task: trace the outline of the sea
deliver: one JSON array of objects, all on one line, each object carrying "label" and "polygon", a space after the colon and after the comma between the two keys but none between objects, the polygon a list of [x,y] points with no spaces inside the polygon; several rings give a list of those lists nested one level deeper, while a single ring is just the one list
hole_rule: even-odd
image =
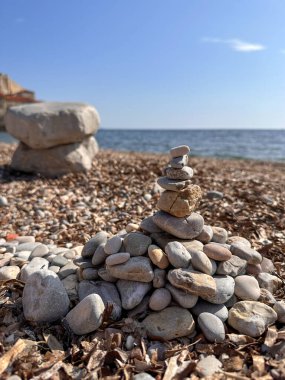
[{"label": "sea", "polygon": [[[267,161],[285,162],[285,130],[253,130],[245,129],[241,130],[225,129],[218,129],[200,130],[196,129],[182,130],[177,129],[173,130],[150,130],[102,129],[97,132],[96,137],[100,147],[104,149],[110,149],[118,151],[152,152],[161,153],[167,153],[171,147],[185,144],[191,146],[191,155],[198,156],[237,159],[251,159]],[[5,132],[0,132],[0,141],[10,143],[17,141]]]}]

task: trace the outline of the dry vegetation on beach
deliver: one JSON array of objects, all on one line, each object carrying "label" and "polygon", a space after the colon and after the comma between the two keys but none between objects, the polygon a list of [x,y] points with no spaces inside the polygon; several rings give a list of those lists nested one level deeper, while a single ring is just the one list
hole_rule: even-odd
[{"label": "dry vegetation on beach", "polygon": [[[74,337],[60,324],[33,326],[24,321],[21,306],[22,282],[12,280],[2,284],[0,291],[0,377],[4,375],[5,363],[10,362],[6,374],[17,374],[24,378],[47,379],[102,378],[114,379],[131,378],[131,374],[146,371],[160,379],[183,379],[187,376],[196,379],[195,375],[191,375],[195,368],[195,361],[201,353],[212,354],[224,359],[223,372],[211,378],[223,379],[232,378],[238,379],[255,378],[268,379],[285,377],[285,357],[284,332],[270,328],[265,336],[256,339],[243,336],[238,342],[228,338],[224,344],[208,344],[200,333],[193,340],[185,338],[166,343],[166,361],[159,361],[154,356],[149,363],[145,358],[147,342],[142,338],[131,352],[125,351],[125,337],[129,332],[139,334],[137,324],[131,319],[110,326],[86,337]],[[11,170],[9,164],[14,146],[0,144],[0,194],[7,198],[8,206],[0,208],[0,239],[10,233],[35,236],[36,240],[46,243],[54,242],[61,247],[71,242],[75,246],[85,242],[98,231],[105,230],[114,233],[122,229],[130,222],[138,223],[145,217],[153,213],[159,196],[155,182],[169,158],[165,155],[100,151],[93,165],[92,171],[87,174],[67,175],[57,179],[47,179],[36,176],[20,174]],[[285,281],[285,195],[284,191],[285,177],[285,164],[240,160],[226,160],[190,157],[190,165],[196,173],[192,181],[201,187],[204,193],[199,209],[207,224],[214,224],[225,228],[233,234],[248,238],[263,255],[273,259],[279,275]],[[223,199],[209,200],[206,195],[209,189],[224,192]],[[275,297],[280,300],[285,293],[283,287]],[[145,194],[152,194],[150,201]],[[106,326],[109,319],[106,314]]]}]

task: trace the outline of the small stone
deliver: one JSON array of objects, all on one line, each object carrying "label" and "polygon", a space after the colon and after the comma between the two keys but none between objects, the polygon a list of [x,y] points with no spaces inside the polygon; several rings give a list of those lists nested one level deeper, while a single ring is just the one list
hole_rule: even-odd
[{"label": "small stone", "polygon": [[182,156],[176,157],[171,159],[169,163],[170,167],[178,169],[182,169],[183,167],[187,165],[188,161],[188,155],[184,155]]},{"label": "small stone", "polygon": [[98,278],[98,270],[94,268],[86,268],[82,270],[82,278],[85,280],[97,280]]},{"label": "small stone", "polygon": [[35,238],[34,236],[30,236],[27,235],[23,236],[19,236],[14,239],[20,243],[18,244],[25,243],[33,243],[35,242]]},{"label": "small stone", "polygon": [[155,357],[157,361],[161,361],[165,360],[165,353],[166,349],[164,344],[161,342],[154,342],[153,344],[152,342],[148,348],[147,353],[150,358]]},{"label": "small stone", "polygon": [[117,280],[118,279],[110,274],[108,269],[104,268],[100,268],[98,271],[98,273],[99,277],[103,279],[104,281],[111,282],[116,282]]},{"label": "small stone", "polygon": [[92,257],[92,263],[94,266],[99,265],[105,262],[105,258],[106,259],[108,255],[105,252],[105,244],[100,244],[96,249],[93,256]]},{"label": "small stone", "polygon": [[191,181],[189,180],[178,180],[170,179],[166,177],[159,177],[157,181],[158,185],[162,187],[163,189],[177,192],[185,189],[191,184]]},{"label": "small stone", "polygon": [[49,269],[50,270],[57,274],[58,274],[59,270],[62,269],[58,266],[50,266]]},{"label": "small stone", "polygon": [[222,321],[216,316],[210,313],[204,312],[199,315],[198,320],[198,324],[206,338],[209,342],[218,342],[216,343],[223,342],[225,339],[225,329]]},{"label": "small stone", "polygon": [[69,261],[69,260],[64,257],[65,256],[56,255],[58,256],[54,257],[51,263],[52,265],[56,265],[57,266],[63,267],[70,262]]},{"label": "small stone", "polygon": [[149,374],[145,372],[140,372],[142,373],[139,373],[135,375],[134,374],[133,380],[155,380],[155,378],[150,375]]},{"label": "small stone", "polygon": [[147,251],[149,246],[150,246],[152,241],[150,237],[138,232],[134,232],[127,234],[127,235],[124,239],[124,245],[126,252],[129,252],[131,256],[140,256],[144,255]]},{"label": "small stone", "polygon": [[228,238],[228,232],[224,228],[212,226],[213,234],[212,241],[217,243],[224,244],[225,244]]},{"label": "small stone", "polygon": [[21,258],[28,261],[30,259],[31,253],[30,251],[23,251],[15,253],[15,257]]},{"label": "small stone", "polygon": [[154,270],[153,287],[156,288],[161,288],[165,286],[166,278],[166,271],[162,269],[156,268]]},{"label": "small stone", "polygon": [[16,252],[25,251],[31,251],[31,252],[38,246],[42,244],[38,242],[28,242],[26,243],[22,243],[17,245],[16,248]]},{"label": "small stone", "polygon": [[189,311],[180,307],[172,306],[174,307],[169,307],[159,312],[152,313],[145,318],[142,323],[146,330],[148,337],[154,339],[161,338],[159,339],[169,340],[189,335],[193,332],[195,327],[195,323],[191,314]]},{"label": "small stone", "polygon": [[195,306],[191,308],[191,313],[198,317],[200,314],[205,312],[208,313],[212,314],[219,318],[222,322],[226,321],[228,317],[228,310],[226,306],[222,304],[213,304],[209,302],[199,299]]},{"label": "small stone", "polygon": [[152,195],[148,193],[143,195],[145,196],[144,197],[145,201],[149,202],[152,198]]},{"label": "small stone", "polygon": [[212,200],[215,199],[222,199],[224,196],[223,192],[216,191],[212,190],[211,190],[209,191],[208,191],[206,195],[208,199]]},{"label": "small stone", "polygon": [[258,282],[254,277],[246,275],[240,275],[242,276],[237,276],[235,279],[235,295],[242,300],[251,300],[256,301],[259,299],[260,295],[260,288]]},{"label": "small stone", "polygon": [[250,264],[260,264],[262,261],[262,257],[260,253],[244,244],[239,242],[235,243],[232,243],[230,247],[230,251],[231,251],[233,255],[239,256],[241,258],[245,260]]},{"label": "small stone", "polygon": [[46,259],[40,257],[36,257],[32,259],[26,266],[22,267],[20,275],[20,280],[24,282],[25,282],[28,280],[29,276],[38,271],[48,269],[49,263]]},{"label": "small stone", "polygon": [[285,323],[285,302],[283,301],[278,301],[274,304],[273,308],[274,310],[277,314],[277,318],[278,322],[283,323]]},{"label": "small stone", "polygon": [[120,279],[132,281],[146,282],[150,282],[153,280],[154,274],[151,267],[150,260],[146,257],[137,256],[139,257],[132,257],[125,263],[108,267],[108,273],[113,277]]},{"label": "small stone", "polygon": [[165,252],[169,261],[173,267],[177,268],[186,268],[189,266],[191,259],[191,255],[187,250],[180,242],[174,241],[168,243],[165,248]]},{"label": "small stone", "polygon": [[57,275],[52,271],[43,269],[32,274],[29,277],[24,288],[22,299],[24,315],[28,321],[39,322],[53,322],[65,316],[68,311],[69,305],[69,299],[67,293]]},{"label": "small stone", "polygon": [[182,289],[175,288],[175,287],[169,284],[166,284],[166,290],[167,288],[170,292],[174,301],[180,306],[186,309],[190,309],[190,308],[194,307],[198,300],[198,296],[196,295],[191,294]]},{"label": "small stone", "polygon": [[239,256],[232,255],[232,256],[229,260],[220,262],[218,265],[217,271],[216,273],[220,275],[228,275],[232,277],[236,277],[236,276],[244,274],[246,270],[247,264],[246,260],[244,260],[238,257]]},{"label": "small stone", "polygon": [[207,301],[214,304],[223,304],[225,303],[233,296],[235,287],[235,282],[233,278],[225,275],[226,276],[214,276],[213,279],[215,283],[216,287],[216,292],[214,296],[207,294],[200,297]]},{"label": "small stone", "polygon": [[193,239],[195,240],[179,240],[182,245],[190,252],[191,252],[191,249],[199,251],[202,251],[203,249],[203,245],[200,241]]},{"label": "small stone", "polygon": [[98,246],[102,244],[106,244],[107,242],[108,235],[106,232],[102,231],[100,232],[99,232],[85,244],[81,253],[82,257],[88,258],[89,257],[91,258],[94,254]]},{"label": "small stone", "polygon": [[140,224],[140,228],[144,231],[150,233],[160,233],[162,230],[154,223],[153,218],[154,217],[150,216],[142,220]]},{"label": "small stone", "polygon": [[134,348],[135,340],[135,339],[132,335],[128,335],[126,339],[125,345],[126,349],[130,351],[131,350]]},{"label": "small stone", "polygon": [[187,166],[181,169],[177,169],[169,167],[166,167],[165,170],[165,176],[170,179],[179,180],[190,180],[193,176],[193,170],[191,167]]},{"label": "small stone", "polygon": [[87,334],[96,330],[101,326],[102,320],[105,307],[101,297],[97,294],[91,294],[86,297],[69,312],[66,316],[66,320],[73,333],[79,335]]},{"label": "small stone", "polygon": [[31,253],[31,258],[38,257],[43,257],[47,255],[49,251],[49,249],[46,245],[42,244],[41,244],[36,247],[35,247]]},{"label": "small stone", "polygon": [[20,268],[17,266],[12,265],[10,266],[5,266],[1,268],[0,269],[0,281],[4,281],[12,279],[16,279],[18,276],[20,272]]},{"label": "small stone", "polygon": [[157,266],[158,268],[162,269],[166,269],[169,265],[169,261],[165,253],[166,252],[161,251],[163,250],[157,246],[152,244],[148,248],[148,255],[153,264]]},{"label": "small stone", "polygon": [[262,272],[261,264],[247,264],[246,269],[246,274],[251,275],[249,274],[256,276],[260,273]]},{"label": "small stone", "polygon": [[266,289],[272,293],[274,293],[282,284],[282,280],[276,276],[272,275],[268,273],[261,273],[257,275],[257,280],[259,284],[259,286]]},{"label": "small stone", "polygon": [[129,310],[132,309],[138,305],[151,288],[151,284],[149,283],[145,283],[136,281],[132,281],[120,280],[116,284],[121,297],[122,302],[122,306],[125,310]]},{"label": "small stone", "polygon": [[77,275],[75,274],[71,274],[61,280],[62,285],[63,285],[68,295],[70,300],[77,300],[78,296],[78,286]]},{"label": "small stone", "polygon": [[168,289],[163,288],[159,288],[161,289],[156,289],[152,294],[149,301],[149,308],[152,310],[156,311],[160,311],[164,309],[170,304],[171,300],[171,294]]},{"label": "small stone", "polygon": [[195,185],[190,185],[185,189],[178,192],[171,191],[167,190],[162,193],[160,198],[156,206],[161,210],[166,212],[176,217],[182,217],[189,216],[195,209],[202,197],[202,192],[199,186]]},{"label": "small stone", "polygon": [[67,250],[63,255],[66,259],[70,259],[72,260],[76,258],[77,256],[76,251],[74,250]]},{"label": "small stone", "polygon": [[212,239],[213,235],[213,231],[212,227],[208,225],[204,225],[203,228],[202,232],[198,235],[196,239],[204,244],[205,244],[209,243]]},{"label": "small stone", "polygon": [[204,252],[192,249],[190,250],[191,256],[191,264],[193,268],[201,272],[209,275],[213,275],[216,272],[217,266],[215,261],[208,258],[208,257]]},{"label": "small stone", "polygon": [[[82,269],[89,268],[93,268],[93,265],[91,260],[86,258],[84,258],[80,257],[73,260],[74,264],[78,266]],[[57,256],[54,256],[52,260],[56,257]]]},{"label": "small stone", "polygon": [[189,217],[185,218],[177,218],[169,214],[162,211],[160,211],[153,215],[153,221],[163,230],[176,237],[183,239],[192,239],[199,235],[203,229],[204,221],[202,216],[196,213],[192,213]]},{"label": "small stone", "polygon": [[175,269],[168,272],[168,280],[173,286],[186,291],[201,297],[205,295],[205,296],[214,297],[216,294],[216,284],[214,279],[210,276],[206,274],[192,271],[187,269]]},{"label": "small stone", "polygon": [[9,203],[6,197],[4,196],[0,196],[0,207],[5,207],[9,206]]},{"label": "small stone", "polygon": [[265,257],[263,257],[262,260],[261,264],[262,272],[268,273],[272,273],[275,272],[276,269],[272,261],[272,260],[269,259]]},{"label": "small stone", "polygon": [[226,261],[230,259],[232,255],[232,254],[228,249],[217,244],[209,243],[203,247],[203,249],[204,253],[210,258],[217,261]]},{"label": "small stone", "polygon": [[104,250],[107,255],[115,254],[119,252],[123,242],[123,239],[119,236],[116,235],[107,240],[107,242],[105,245]]},{"label": "small stone", "polygon": [[270,306],[273,306],[276,302],[276,300],[270,291],[266,290],[268,289],[261,288],[260,291],[260,296],[258,300],[258,301],[266,304]]},{"label": "small stone", "polygon": [[136,231],[141,227],[138,224],[134,223],[130,223],[128,224],[127,224],[126,228],[126,232],[128,233]]},{"label": "small stone", "polygon": [[251,336],[252,337],[258,337],[262,335],[268,326],[274,323],[277,319],[277,315],[275,311],[269,306],[259,302],[255,301],[239,301],[230,309],[229,314],[228,322],[230,326],[237,330],[239,333]]},{"label": "small stone", "polygon": [[246,238],[239,236],[232,236],[228,238],[227,243],[231,245],[232,244],[237,243],[241,243],[245,245],[249,248],[251,248],[251,244]]},{"label": "small stone", "polygon": [[221,372],[222,364],[214,355],[210,355],[198,361],[197,365],[196,366],[196,372],[203,378],[208,376],[212,376],[212,375],[217,372]]},{"label": "small stone", "polygon": [[60,266],[56,266],[54,267],[59,267],[60,269],[58,273],[59,278],[62,279],[72,274],[75,274],[77,271],[78,267],[72,262],[68,262],[65,266],[61,267]]},{"label": "small stone", "polygon": [[189,146],[185,145],[181,145],[170,149],[170,156],[173,158],[182,156],[187,155],[189,154],[190,150]]},{"label": "small stone", "polygon": [[113,254],[107,257],[105,262],[107,266],[117,265],[120,264],[124,263],[130,259],[130,254],[127,252],[121,252],[119,253]]}]

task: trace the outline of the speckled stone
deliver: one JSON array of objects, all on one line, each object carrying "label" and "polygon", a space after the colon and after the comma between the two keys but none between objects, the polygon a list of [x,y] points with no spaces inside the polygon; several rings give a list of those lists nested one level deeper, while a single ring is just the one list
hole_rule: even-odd
[{"label": "speckled stone", "polygon": [[166,167],[164,173],[165,171],[165,176],[170,179],[179,180],[190,180],[193,176],[193,170],[191,167],[187,166],[180,169],[170,168],[172,167]]},{"label": "speckled stone", "polygon": [[180,169],[187,165],[188,161],[188,155],[184,155],[180,156],[173,158],[169,161],[169,166],[173,168]]}]

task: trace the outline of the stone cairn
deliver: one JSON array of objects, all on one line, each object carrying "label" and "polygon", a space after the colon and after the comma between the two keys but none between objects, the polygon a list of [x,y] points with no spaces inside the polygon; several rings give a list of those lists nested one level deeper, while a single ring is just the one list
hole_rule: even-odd
[{"label": "stone cairn", "polygon": [[99,116],[95,108],[89,105],[78,103],[45,102],[11,107],[8,111],[5,117],[6,131],[20,141],[20,142],[12,158],[11,167],[16,170],[27,172],[39,173],[46,176],[55,176],[65,174],[71,172],[77,172],[86,171],[91,169],[92,161],[98,150],[97,142],[93,136],[99,126]]},{"label": "stone cairn", "polygon": [[[143,220],[140,225],[130,224],[117,235],[110,236],[104,231],[99,232],[84,245],[73,249],[66,249],[35,242],[33,237],[18,237],[12,242],[1,241],[0,247],[3,257],[0,263],[0,280],[19,277],[25,284],[22,300],[25,319],[35,322],[52,322],[63,317],[73,333],[80,335],[95,331],[102,324],[103,314],[107,305],[111,305],[110,318],[115,321],[127,317],[136,319],[140,330],[145,332],[150,340],[169,340],[180,337],[193,337],[199,329],[209,342],[223,342],[228,331],[236,332],[254,337],[260,337],[269,326],[276,322],[285,323],[285,302],[276,300],[273,295],[283,282],[273,274],[275,269],[271,260],[263,257],[253,248],[248,240],[239,236],[229,236],[225,229],[204,224],[202,216],[194,211],[202,195],[200,187],[191,183],[193,170],[187,166],[189,149],[186,145],[171,149],[171,161],[164,171],[165,176],[158,179],[158,183],[164,190],[158,202],[159,211]],[[129,334],[125,343],[127,349],[131,349],[136,339]]]}]

